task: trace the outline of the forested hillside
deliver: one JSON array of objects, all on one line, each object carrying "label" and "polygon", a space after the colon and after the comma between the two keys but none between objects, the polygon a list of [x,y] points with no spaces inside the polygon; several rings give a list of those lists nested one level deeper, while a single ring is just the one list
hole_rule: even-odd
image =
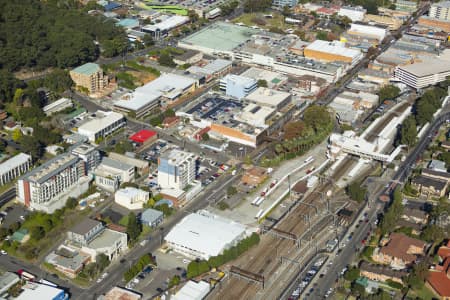
[{"label": "forested hillside", "polygon": [[112,21],[106,19],[102,16],[90,16],[83,10],[77,8],[77,1],[47,0],[49,1],[29,0],[12,1],[8,0],[0,0],[0,68],[15,71],[24,67],[41,69],[49,67],[58,67],[63,68],[77,66],[88,61],[94,61],[99,56],[99,48],[96,43],[100,43],[104,56],[113,56],[121,53],[127,44],[125,35],[121,28],[116,27]]}]

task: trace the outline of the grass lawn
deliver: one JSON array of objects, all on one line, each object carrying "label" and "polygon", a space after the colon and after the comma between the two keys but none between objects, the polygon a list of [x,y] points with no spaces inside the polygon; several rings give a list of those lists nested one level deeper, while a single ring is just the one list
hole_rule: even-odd
[{"label": "grass lawn", "polygon": [[424,285],[421,287],[423,288],[412,290],[408,293],[408,297],[409,296],[413,298],[418,297],[421,299],[431,299],[436,298],[436,295],[429,289]]},{"label": "grass lawn", "polygon": [[[264,17],[264,13],[248,13],[244,14],[233,20],[234,23],[243,23],[248,26],[255,26],[255,25],[261,28],[269,29],[271,27],[275,27],[284,30],[288,27],[286,23],[285,25],[284,18],[284,16],[278,13],[274,12],[270,14],[272,14],[274,18],[266,18]],[[255,18],[265,22],[266,24],[264,25],[258,24],[254,22]]]},{"label": "grass lawn", "polygon": [[119,225],[125,226],[125,228],[128,224],[128,215],[124,215],[119,221]]}]

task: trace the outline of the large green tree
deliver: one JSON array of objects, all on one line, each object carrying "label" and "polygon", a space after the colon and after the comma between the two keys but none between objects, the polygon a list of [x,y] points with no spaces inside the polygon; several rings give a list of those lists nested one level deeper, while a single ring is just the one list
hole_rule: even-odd
[{"label": "large green tree", "polygon": [[401,135],[400,142],[405,145],[412,146],[416,143],[417,135],[417,128],[416,121],[414,117],[415,116],[408,116],[404,121],[402,125],[400,135]]},{"label": "large green tree", "polygon": [[384,100],[391,99],[391,100],[395,98],[400,94],[400,90],[397,86],[391,85],[387,85],[383,87],[382,87],[379,92],[379,99],[380,103],[384,101]]},{"label": "large green tree", "polygon": [[135,241],[138,237],[141,232],[141,227],[137,219],[136,215],[132,212],[130,212],[128,216],[127,233],[131,241]]}]

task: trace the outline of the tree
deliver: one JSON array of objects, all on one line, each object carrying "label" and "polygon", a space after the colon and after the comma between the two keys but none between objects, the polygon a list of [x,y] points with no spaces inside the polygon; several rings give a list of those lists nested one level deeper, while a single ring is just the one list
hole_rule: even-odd
[{"label": "tree", "polygon": [[420,237],[428,242],[440,243],[438,242],[441,242],[446,236],[446,235],[443,229],[435,224],[430,224],[432,225],[428,225],[422,233]]},{"label": "tree", "polygon": [[33,227],[32,227],[30,232],[31,236],[34,240],[38,240],[42,239],[45,235],[45,232],[43,227],[41,226],[35,226]]},{"label": "tree", "polygon": [[176,65],[173,60],[169,53],[165,52],[164,52],[159,56],[158,61],[158,63],[163,66],[170,67],[175,67]]},{"label": "tree", "polygon": [[96,262],[98,266],[99,270],[103,271],[105,268],[109,266],[110,262],[108,258],[109,257],[102,253],[99,253],[96,258]]},{"label": "tree", "polygon": [[408,116],[404,121],[402,125],[400,134],[401,136],[400,141],[401,143],[410,147],[415,145],[414,144],[416,143],[417,135],[417,129],[416,120],[414,116]]},{"label": "tree", "polygon": [[12,132],[12,137],[13,141],[17,142],[21,139],[22,135],[21,129],[17,128]]},{"label": "tree", "polygon": [[284,131],[284,138],[285,140],[289,140],[304,136],[307,131],[308,131],[308,127],[306,126],[305,122],[301,121],[291,121],[286,124],[283,129]]},{"label": "tree", "polygon": [[345,272],[344,277],[345,280],[352,282],[359,278],[360,276],[360,269],[356,267],[352,267]]},{"label": "tree", "polygon": [[346,188],[346,191],[350,198],[355,201],[359,202],[363,202],[365,199],[367,191],[367,189],[362,187],[360,182],[355,182],[351,184]]},{"label": "tree", "polygon": [[264,11],[269,8],[271,7],[272,1],[270,0],[246,0],[243,5],[244,9],[244,12],[248,13],[249,12],[253,12]]},{"label": "tree", "polygon": [[379,99],[380,103],[388,99],[394,99],[400,94],[400,90],[397,86],[391,85],[386,85],[379,90]]},{"label": "tree", "polygon": [[402,213],[403,209],[402,198],[402,194],[400,188],[396,188],[393,193],[393,199],[391,204],[387,211],[383,216],[380,229],[381,229],[382,234],[389,232],[394,228],[397,221],[398,216]]},{"label": "tree", "polygon": [[130,212],[128,216],[128,220],[127,229],[126,231],[129,237],[130,241],[134,241],[137,239],[141,232],[141,227],[139,223],[138,222],[136,215],[132,212]]},{"label": "tree", "polygon": [[229,186],[227,189],[227,195],[230,197],[235,195],[235,193],[236,195],[238,191],[237,191],[236,187],[232,186]]},{"label": "tree", "polygon": [[319,40],[323,40],[327,41],[329,39],[328,36],[328,32],[324,31],[317,31],[316,35],[316,39]]},{"label": "tree", "polygon": [[181,280],[180,276],[176,275],[174,275],[170,280],[168,286],[170,288],[179,284]]},{"label": "tree", "polygon": [[35,159],[40,158],[43,154],[43,145],[35,138],[31,136],[22,136],[19,141],[23,150],[23,152],[28,153]]},{"label": "tree", "polygon": [[204,141],[208,141],[210,138],[209,134],[205,132],[205,133],[202,134],[201,139]]},{"label": "tree", "polygon": [[67,200],[65,207],[68,209],[74,209],[78,204],[78,200],[75,198],[71,197],[70,196]]},{"label": "tree", "polygon": [[223,16],[227,16],[229,15],[238,7],[239,3],[238,1],[232,1],[223,4],[219,6],[221,10],[221,15]]},{"label": "tree", "polygon": [[317,105],[312,105],[305,109],[303,116],[303,120],[307,126],[312,127],[316,133],[321,131],[328,130],[333,124],[333,120],[329,112],[326,107]]},{"label": "tree", "polygon": [[257,82],[257,86],[259,87],[263,87],[267,88],[268,86],[267,81],[263,79],[259,79]]},{"label": "tree", "polygon": [[290,7],[286,5],[286,6],[283,7],[282,14],[284,16],[289,16],[291,13],[291,9]]},{"label": "tree", "polygon": [[154,41],[151,35],[149,34],[145,34],[142,39],[143,42],[145,46],[153,46],[155,42]]}]

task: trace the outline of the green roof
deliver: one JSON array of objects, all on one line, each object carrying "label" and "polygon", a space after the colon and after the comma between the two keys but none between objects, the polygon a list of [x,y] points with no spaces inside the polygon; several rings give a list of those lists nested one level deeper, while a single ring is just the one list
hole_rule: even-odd
[{"label": "green roof", "polygon": [[92,63],[87,63],[74,69],[71,71],[78,73],[88,75],[94,74],[96,72],[100,69],[100,66],[98,64]]},{"label": "green roof", "polygon": [[250,39],[250,37],[258,32],[258,30],[243,26],[239,26],[231,23],[220,22],[216,22],[211,25],[189,36],[181,41],[185,43],[222,51],[229,51]]},{"label": "green roof", "polygon": [[21,242],[28,233],[28,230],[26,229],[20,229],[16,231],[15,231],[12,236],[12,240],[15,241]]},{"label": "green roof", "polygon": [[368,278],[364,277],[359,277],[356,281],[356,283],[363,286],[363,287],[367,287],[368,285]]}]

